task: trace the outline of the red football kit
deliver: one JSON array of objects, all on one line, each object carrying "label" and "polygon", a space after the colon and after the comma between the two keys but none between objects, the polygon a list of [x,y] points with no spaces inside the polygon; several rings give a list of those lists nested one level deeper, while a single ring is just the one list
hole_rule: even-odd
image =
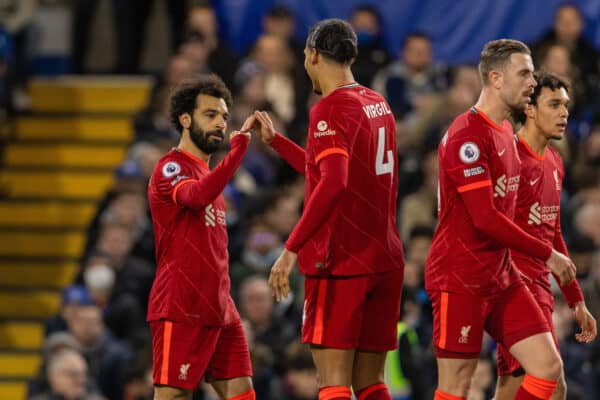
[{"label": "red football kit", "polygon": [[[191,154],[174,148],[158,162],[149,183],[148,194],[154,229],[156,248],[157,272],[150,295],[147,318],[152,328],[154,346],[154,379],[157,384],[194,389],[205,373],[212,378],[227,379],[238,376],[252,375],[247,348],[238,314],[230,294],[230,286],[227,245],[228,241],[225,218],[225,203],[221,193],[241,162],[248,144],[248,139],[242,134],[231,139],[231,151],[211,172],[204,162]],[[216,353],[223,357],[213,357]]]},{"label": "red football kit", "polygon": [[434,343],[438,357],[461,358],[475,358],[480,350],[483,330],[488,331],[497,341],[509,346],[533,334],[550,330],[545,319],[530,293],[526,289],[510,258],[508,247],[532,253],[545,261],[550,255],[552,247],[526,234],[513,223],[520,178],[520,162],[512,129],[507,120],[500,126],[476,108],[472,108],[455,119],[442,139],[438,149],[439,171],[439,223],[434,236],[426,264],[425,274],[426,288],[431,297],[434,311]]},{"label": "red football kit", "polygon": [[396,347],[395,331],[398,318],[403,269],[402,245],[396,226],[397,181],[397,159],[395,121],[388,104],[378,93],[357,84],[350,84],[338,88],[320,101],[311,109],[306,152],[280,135],[275,136],[272,145],[292,166],[306,177],[305,205],[302,217],[286,242],[286,248],[298,254],[299,269],[306,277],[303,341],[335,348],[356,348],[375,351],[383,351]]},{"label": "red football kit", "polygon": [[[568,254],[562,235],[560,225],[560,198],[564,173],[562,160],[558,152],[551,146],[547,147],[543,156],[535,153],[525,141],[520,138],[517,146],[521,162],[521,181],[518,192],[515,219],[515,223],[528,233],[546,242],[551,243],[556,250],[564,254]],[[552,327],[552,314],[554,307],[554,300],[549,279],[550,271],[543,260],[518,251],[512,250],[511,254],[517,269],[521,272],[523,279],[544,312],[550,327]],[[519,369],[520,365],[503,345],[498,345],[498,374],[507,375]],[[570,307],[584,298],[576,279],[571,284],[560,287]]]}]

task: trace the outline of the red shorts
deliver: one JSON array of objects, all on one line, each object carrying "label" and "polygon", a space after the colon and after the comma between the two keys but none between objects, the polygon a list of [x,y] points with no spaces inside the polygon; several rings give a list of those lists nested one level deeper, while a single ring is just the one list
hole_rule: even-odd
[{"label": "red shorts", "polygon": [[441,292],[437,291],[430,293],[433,308],[434,322],[434,345],[437,358],[478,358],[480,353],[484,330],[488,332],[495,340],[509,348],[515,343],[536,334],[551,331],[545,317],[524,283],[520,282],[506,290],[495,295],[483,297],[472,294]]},{"label": "red shorts", "polygon": [[[497,372],[499,376],[510,375],[518,376],[524,373],[520,363],[512,355],[508,350],[508,348],[499,343],[497,346]],[[560,353],[557,340],[554,332],[552,318],[552,310],[548,305],[540,304],[543,313],[551,329],[552,336],[557,349]]]},{"label": "red shorts", "polygon": [[400,309],[400,301],[403,279],[403,270],[392,270],[378,274],[355,276],[339,276],[319,277],[305,276],[305,297],[302,334],[302,342],[338,349],[357,349],[365,351],[382,352],[397,348],[397,336],[396,332]]},{"label": "red shorts", "polygon": [[193,390],[198,386],[202,378],[206,376],[207,381],[218,379],[230,379],[238,377],[252,376],[252,368],[248,348],[241,322],[239,318],[235,323],[221,327],[208,327],[181,322],[175,322],[167,320],[154,321],[150,322],[153,339],[153,376],[154,384]]}]

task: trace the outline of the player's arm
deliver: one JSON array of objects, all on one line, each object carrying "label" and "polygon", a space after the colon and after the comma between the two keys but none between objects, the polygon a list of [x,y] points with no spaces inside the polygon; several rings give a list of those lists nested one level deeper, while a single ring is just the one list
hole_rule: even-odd
[{"label": "player's arm", "polygon": [[504,246],[541,259],[546,261],[547,265],[560,276],[562,284],[570,283],[575,275],[574,266],[570,260],[557,252],[548,244],[528,234],[512,221],[496,209],[493,199],[492,184],[488,160],[488,156],[496,150],[483,138],[463,130],[458,132],[451,138],[443,142],[443,149],[442,166],[454,183],[476,229],[485,234]]},{"label": "player's arm", "polygon": [[200,179],[189,179],[183,180],[177,184],[173,190],[172,198],[175,203],[180,206],[192,209],[201,209],[212,203],[223,191],[226,186],[239,166],[247,149],[250,135],[243,132],[233,132],[231,138],[231,148],[229,152],[217,166],[208,174]]},{"label": "player's arm", "polygon": [[[578,341],[588,343],[595,339],[597,332],[597,326],[596,321],[588,309],[585,303],[582,291],[578,283],[577,279],[573,279],[572,283],[559,287],[569,306],[573,311],[575,320],[581,328],[581,332],[574,335]],[[555,225],[554,248],[562,254],[568,255],[568,250],[564,241],[560,224],[559,216]],[[561,282],[554,272],[553,275],[557,282]]]},{"label": "player's arm", "polygon": [[492,185],[491,181],[485,181],[479,186],[464,187],[459,187],[458,190],[465,205],[477,230],[481,231],[506,247],[546,260],[550,257],[552,251],[552,247],[540,240],[528,234],[502,213],[497,210],[493,202],[493,198]]},{"label": "player's arm", "polygon": [[341,152],[331,153],[319,160],[320,180],[307,202],[301,217],[285,244],[287,250],[297,253],[307,240],[317,231],[324,221],[330,216],[334,209],[338,198],[346,188],[348,183],[348,176],[349,162],[347,153],[343,154]]},{"label": "player's arm", "polygon": [[304,149],[303,149],[291,140],[276,132],[274,128],[271,120],[267,113],[263,111],[256,111],[255,114],[256,122],[255,127],[257,127],[262,141],[270,146],[281,155],[283,159],[295,169],[299,173],[304,176],[305,174],[305,163],[306,158]]},{"label": "player's arm", "polygon": [[[584,301],[583,294],[576,278],[569,285],[560,286],[560,289],[568,303],[570,308],[573,308],[576,303]],[[560,218],[561,217],[557,216],[557,221],[555,225],[555,231],[553,245],[555,250],[559,252],[568,256],[568,250],[562,236],[561,228],[560,223]],[[560,283],[559,277],[553,272],[553,275],[556,281]]]}]

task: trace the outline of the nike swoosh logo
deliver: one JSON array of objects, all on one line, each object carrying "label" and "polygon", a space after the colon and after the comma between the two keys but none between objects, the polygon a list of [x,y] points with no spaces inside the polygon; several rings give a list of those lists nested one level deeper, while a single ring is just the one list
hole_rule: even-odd
[{"label": "nike swoosh logo", "polygon": [[498,156],[501,157],[502,157],[506,150],[507,149],[502,149],[504,150],[498,151]]},{"label": "nike swoosh logo", "polygon": [[530,185],[532,186],[536,184],[539,180],[541,178],[538,178],[534,180],[530,180]]}]

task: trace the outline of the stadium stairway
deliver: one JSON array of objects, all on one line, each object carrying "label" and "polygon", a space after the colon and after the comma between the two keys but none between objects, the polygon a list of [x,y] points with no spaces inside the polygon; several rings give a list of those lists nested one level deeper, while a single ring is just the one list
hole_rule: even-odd
[{"label": "stadium stairway", "polygon": [[86,238],[86,229],[95,212],[97,203],[112,183],[112,169],[124,159],[127,146],[133,138],[131,114],[146,105],[152,83],[148,78],[116,77],[65,77],[51,80],[33,79],[28,87],[32,103],[32,115],[17,118],[12,127],[3,156],[3,164],[0,170],[0,400],[26,400],[26,381],[36,374],[40,363],[40,350],[43,343],[43,321],[58,312],[60,304],[60,290],[73,281]]}]

